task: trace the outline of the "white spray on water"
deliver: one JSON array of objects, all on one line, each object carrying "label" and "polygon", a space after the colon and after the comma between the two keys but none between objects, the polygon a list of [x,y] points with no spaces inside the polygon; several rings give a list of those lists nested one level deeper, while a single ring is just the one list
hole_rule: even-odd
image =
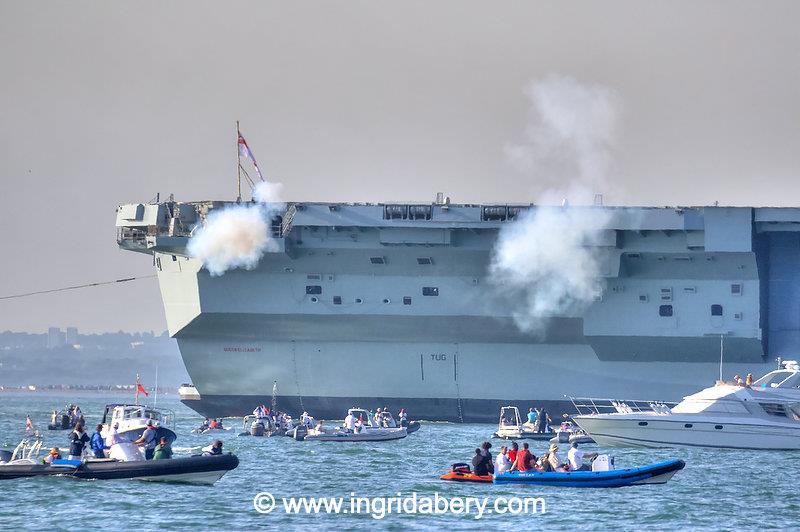
[{"label": "white spray on water", "polygon": [[218,276],[233,268],[254,269],[265,252],[277,250],[277,244],[270,232],[270,219],[284,209],[286,205],[279,199],[283,184],[277,183],[260,182],[254,189],[253,196],[257,203],[240,204],[213,211],[208,216],[203,226],[198,227],[188,245],[188,251],[191,256],[201,260],[212,276]]},{"label": "white spray on water", "polygon": [[490,266],[491,281],[501,294],[518,298],[523,295],[521,304],[512,310],[512,315],[520,330],[543,334],[548,317],[567,316],[582,312],[590,305],[601,288],[601,268],[604,255],[596,246],[611,220],[607,210],[588,206],[557,206],[561,198],[586,203],[592,202],[595,191],[607,190],[616,118],[617,98],[613,91],[599,86],[586,86],[569,77],[552,76],[530,85],[527,92],[536,122],[526,129],[526,143],[506,146],[506,153],[513,165],[531,177],[544,189],[539,198],[539,204],[552,205],[534,207],[500,232]]}]

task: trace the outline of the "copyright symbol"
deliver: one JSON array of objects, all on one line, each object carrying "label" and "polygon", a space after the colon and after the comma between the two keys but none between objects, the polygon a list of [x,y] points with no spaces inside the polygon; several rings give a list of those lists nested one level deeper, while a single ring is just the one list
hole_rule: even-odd
[{"label": "copyright symbol", "polygon": [[253,500],[253,506],[256,512],[263,514],[268,514],[274,509],[276,502],[274,497],[271,493],[267,492],[261,492],[256,494]]}]

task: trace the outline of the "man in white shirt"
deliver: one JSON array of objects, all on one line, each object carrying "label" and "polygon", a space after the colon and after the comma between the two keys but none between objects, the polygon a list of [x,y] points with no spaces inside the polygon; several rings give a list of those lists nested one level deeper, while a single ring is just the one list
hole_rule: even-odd
[{"label": "man in white shirt", "polygon": [[355,421],[356,421],[354,416],[352,413],[348,413],[348,414],[345,419],[345,426],[349,431],[353,432],[355,429]]},{"label": "man in white shirt", "polygon": [[572,444],[571,448],[568,453],[568,459],[570,466],[570,470],[575,471],[590,471],[591,467],[587,464],[583,464],[584,452],[578,448],[577,442]]},{"label": "man in white shirt", "polygon": [[510,462],[507,455],[507,446],[502,446],[500,451],[495,460],[496,463],[495,468],[495,474],[500,474],[505,472],[509,470],[511,466]]}]

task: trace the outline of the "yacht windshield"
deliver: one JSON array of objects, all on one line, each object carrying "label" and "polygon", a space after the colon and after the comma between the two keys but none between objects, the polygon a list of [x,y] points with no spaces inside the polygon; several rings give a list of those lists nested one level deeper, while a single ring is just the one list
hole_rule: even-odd
[{"label": "yacht windshield", "polygon": [[796,374],[797,372],[785,370],[780,370],[771,372],[754,382],[753,387],[778,387],[785,381]]}]

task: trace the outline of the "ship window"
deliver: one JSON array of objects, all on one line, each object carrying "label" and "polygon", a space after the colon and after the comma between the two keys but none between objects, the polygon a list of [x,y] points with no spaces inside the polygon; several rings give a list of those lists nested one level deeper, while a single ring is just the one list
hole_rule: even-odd
[{"label": "ship window", "polygon": [[418,257],[416,262],[420,265],[431,265],[432,263],[432,258],[430,257]]},{"label": "ship window", "polygon": [[648,302],[648,295],[644,294],[640,294],[638,299],[639,299],[640,302]]},{"label": "ship window", "polygon": [[333,304],[336,305],[340,305],[342,304],[342,300],[341,296],[334,296],[333,299]]},{"label": "ship window", "polygon": [[390,299],[386,298],[384,298],[383,301],[384,304],[388,304],[392,301]]},{"label": "ship window", "polygon": [[694,424],[688,423],[683,426],[686,428],[692,428]]},{"label": "ship window", "polygon": [[649,423],[645,421],[642,421],[638,422],[638,425],[641,426],[647,426],[648,424]]},{"label": "ship window", "polygon": [[722,430],[723,429],[723,425],[715,425],[715,429],[720,430]]},{"label": "ship window", "polygon": [[311,302],[316,303],[318,302],[318,298],[317,297],[313,297],[309,300],[311,300]]},{"label": "ship window", "polygon": [[176,255],[173,255],[171,256],[173,261],[177,261],[177,259]]},{"label": "ship window", "polygon": [[385,258],[383,257],[371,257],[369,261],[373,264],[385,264]]},{"label": "ship window", "polygon": [[696,287],[692,286],[690,287],[684,287],[683,289],[685,293],[696,293]]},{"label": "ship window", "polygon": [[735,320],[741,321],[743,318],[743,314],[740,312],[738,312],[733,314]]},{"label": "ship window", "polygon": [[439,295],[439,291],[438,287],[423,287],[422,291],[422,295],[425,296],[437,296]]},{"label": "ship window", "polygon": [[307,277],[308,280],[321,280],[321,275],[319,274],[308,274]]},{"label": "ship window", "polygon": [[669,317],[673,316],[673,309],[672,305],[661,305],[659,308],[659,315],[662,317]]},{"label": "ship window", "polygon": [[660,297],[661,301],[667,302],[672,301],[672,296],[673,294],[671,286],[666,288],[661,288],[660,291]]},{"label": "ship window", "polygon": [[723,314],[723,309],[722,305],[717,304],[713,304],[712,306],[711,304],[711,315],[714,316],[722,316]]},{"label": "ship window", "polygon": [[355,298],[354,302],[357,304],[361,304],[363,303],[363,299],[361,298]]},{"label": "ship window", "polygon": [[306,294],[309,295],[318,295],[322,294],[322,287],[318,285],[307,285],[306,288]]},{"label": "ship window", "polygon": [[742,291],[742,285],[738,283],[734,283],[736,284],[731,284],[731,294],[736,296],[741,295]]},{"label": "ship window", "polygon": [[408,296],[405,296],[403,299],[403,304],[406,305],[411,305],[412,301],[412,298]]}]

